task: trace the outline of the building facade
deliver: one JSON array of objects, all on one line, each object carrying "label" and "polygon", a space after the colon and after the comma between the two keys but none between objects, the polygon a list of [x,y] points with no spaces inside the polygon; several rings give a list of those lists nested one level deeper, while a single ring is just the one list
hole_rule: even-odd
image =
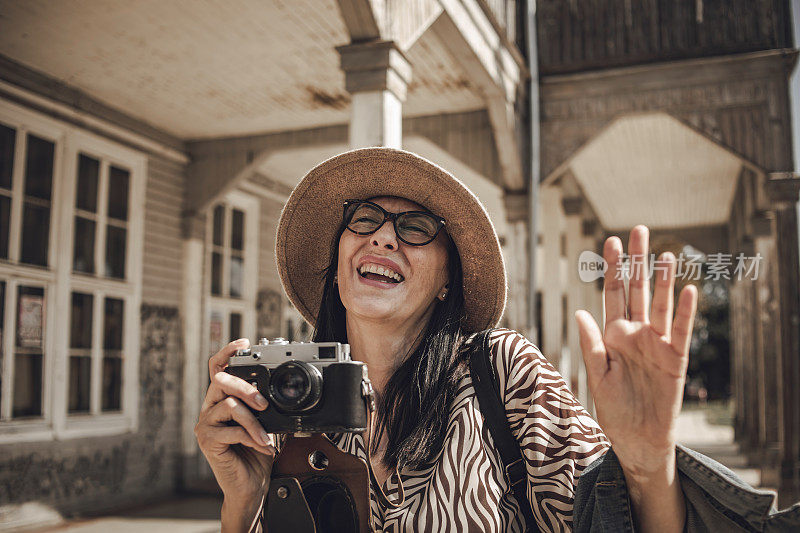
[{"label": "building facade", "polygon": [[447,1],[371,2],[367,0],[212,3],[150,1],[109,5],[88,0],[74,3],[0,2],[0,314],[2,377],[0,384],[0,502],[4,527],[17,527],[29,519],[25,505],[33,501],[64,514],[90,513],[162,497],[178,490],[213,487],[213,477],[196,445],[193,430],[208,381],[206,359],[222,345],[239,336],[305,338],[310,331],[282,294],[274,257],[275,232],[280,210],[293,187],[314,164],[351,147],[382,145],[409,148],[451,170],[481,197],[495,221],[519,297],[512,296],[506,324],[522,329],[525,318],[525,222],[507,217],[507,191],[520,198],[526,188],[519,139],[523,126],[518,117],[528,70],[515,41],[517,4],[510,2]]},{"label": "building facade", "polygon": [[318,162],[352,147],[380,145],[408,148],[448,168],[480,196],[496,225],[509,271],[509,304],[502,324],[528,333],[559,368],[583,403],[592,407],[571,314],[580,307],[602,317],[601,284],[579,282],[576,266],[582,250],[597,250],[603,238],[644,222],[653,229],[653,243],[680,241],[707,252],[761,252],[769,271],[754,284],[731,283],[737,438],[790,502],[800,499],[800,416],[798,348],[797,179],[792,166],[789,77],[796,61],[788,1],[548,1],[529,3],[506,0],[321,0],[222,3],[148,0],[115,4],[83,0],[69,3],[0,1],[0,420],[0,506],[7,527],[26,523],[26,503],[37,502],[63,514],[91,513],[214,484],[192,433],[208,382],[206,359],[222,345],[239,336],[305,338],[310,332],[282,293],[273,254],[279,213],[293,186]]}]

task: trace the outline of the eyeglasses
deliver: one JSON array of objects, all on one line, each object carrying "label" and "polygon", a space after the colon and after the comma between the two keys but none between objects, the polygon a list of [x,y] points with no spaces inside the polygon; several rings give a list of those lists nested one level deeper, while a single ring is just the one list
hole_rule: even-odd
[{"label": "eyeglasses", "polygon": [[425,245],[433,241],[445,223],[445,219],[423,211],[410,211],[399,213],[392,213],[387,211],[380,206],[367,200],[345,200],[344,205],[343,220],[348,230],[359,235],[368,235],[373,233],[383,226],[387,219],[393,222],[395,233],[400,240],[408,245],[417,246]]}]

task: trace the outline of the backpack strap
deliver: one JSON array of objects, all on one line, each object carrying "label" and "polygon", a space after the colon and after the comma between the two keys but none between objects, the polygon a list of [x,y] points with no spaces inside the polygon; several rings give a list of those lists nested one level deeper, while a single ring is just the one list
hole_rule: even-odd
[{"label": "backpack strap", "polygon": [[527,473],[520,446],[511,431],[506,415],[504,402],[500,395],[499,384],[490,362],[490,346],[489,337],[492,330],[486,330],[475,335],[469,354],[469,365],[473,385],[485,423],[491,434],[502,460],[507,479],[519,504],[527,525],[529,532],[539,532],[526,491],[527,485]]}]

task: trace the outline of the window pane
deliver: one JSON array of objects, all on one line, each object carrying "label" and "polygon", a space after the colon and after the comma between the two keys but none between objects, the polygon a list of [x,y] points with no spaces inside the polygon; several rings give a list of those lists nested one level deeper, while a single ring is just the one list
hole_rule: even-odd
[{"label": "window pane", "polygon": [[78,164],[78,173],[76,197],[76,207],[85,210],[95,213],[97,210],[97,202],[100,162],[96,159],[88,156],[84,154],[80,154]]},{"label": "window pane", "polygon": [[231,247],[236,250],[243,250],[244,230],[244,214],[241,210],[234,209],[232,213],[232,224],[231,243]]},{"label": "window pane", "polygon": [[12,416],[16,418],[21,417],[31,417],[42,416],[42,354],[17,353],[15,358],[14,365],[14,384]]},{"label": "window pane", "polygon": [[95,222],[81,217],[76,217],[75,222],[73,264],[73,270],[77,272],[94,273],[95,269],[94,249],[95,247]]},{"label": "window pane", "polygon": [[14,157],[16,133],[15,129],[0,124],[0,187],[11,190],[12,186],[12,178]]},{"label": "window pane", "polygon": [[104,331],[103,344],[104,350],[113,350],[118,351],[122,349],[123,335],[123,300],[112,298],[105,298]]},{"label": "window pane", "polygon": [[243,280],[243,260],[241,257],[231,256],[230,265],[230,297],[237,298],[242,296]]},{"label": "window pane", "polygon": [[224,212],[224,207],[220,205],[215,207],[213,215],[213,244],[221,246],[223,243],[223,234]]},{"label": "window pane", "polygon": [[70,347],[80,349],[91,349],[92,341],[93,307],[93,295],[81,293],[73,292],[72,297]]},{"label": "window pane", "polygon": [[50,208],[32,204],[26,201],[23,210],[23,221],[21,251],[20,262],[36,265],[47,266],[47,255],[49,240],[49,230]]},{"label": "window pane", "polygon": [[108,225],[106,239],[106,277],[125,279],[126,239],[126,229]]},{"label": "window pane", "polygon": [[128,214],[129,171],[112,165],[109,170],[108,216],[120,220],[127,220]]},{"label": "window pane", "polygon": [[16,346],[20,348],[42,349],[43,343],[44,297],[44,289],[39,287],[34,287],[18,286],[18,305]]},{"label": "window pane", "polygon": [[103,362],[102,401],[101,407],[102,411],[117,411],[121,409],[122,381],[122,359],[118,357],[104,357]]},{"label": "window pane", "polygon": [[54,150],[54,143],[40,138],[31,134],[27,135],[27,147],[25,173],[25,195],[48,200],[52,197],[51,196]]},{"label": "window pane", "polygon": [[212,295],[221,295],[222,279],[222,274],[221,270],[222,262],[222,255],[216,252],[212,252],[211,279],[211,291]]},{"label": "window pane", "polygon": [[72,413],[88,412],[90,409],[90,387],[91,365],[91,358],[83,356],[70,356],[69,390],[68,411]]},{"label": "window pane", "polygon": [[240,313],[231,313],[230,316],[229,332],[231,341],[241,338],[241,327],[242,317]]},{"label": "window pane", "polygon": [[10,214],[11,204],[11,198],[0,194],[0,258],[7,259],[9,251]]}]

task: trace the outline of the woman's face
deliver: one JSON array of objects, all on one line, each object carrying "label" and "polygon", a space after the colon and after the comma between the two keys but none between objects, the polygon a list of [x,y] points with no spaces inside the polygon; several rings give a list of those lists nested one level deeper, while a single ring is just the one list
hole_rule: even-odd
[{"label": "woman's face", "polygon": [[[443,228],[432,242],[422,246],[411,246],[398,239],[391,221],[387,220],[375,233],[368,235],[359,235],[345,229],[340,239],[337,270],[339,294],[350,319],[353,315],[370,320],[400,322],[424,320],[427,312],[432,310],[437,298],[448,283],[448,238]],[[419,205],[406,199],[391,197],[382,197],[370,200],[388,211],[395,213],[424,209]],[[383,275],[369,271],[383,268]]]}]

